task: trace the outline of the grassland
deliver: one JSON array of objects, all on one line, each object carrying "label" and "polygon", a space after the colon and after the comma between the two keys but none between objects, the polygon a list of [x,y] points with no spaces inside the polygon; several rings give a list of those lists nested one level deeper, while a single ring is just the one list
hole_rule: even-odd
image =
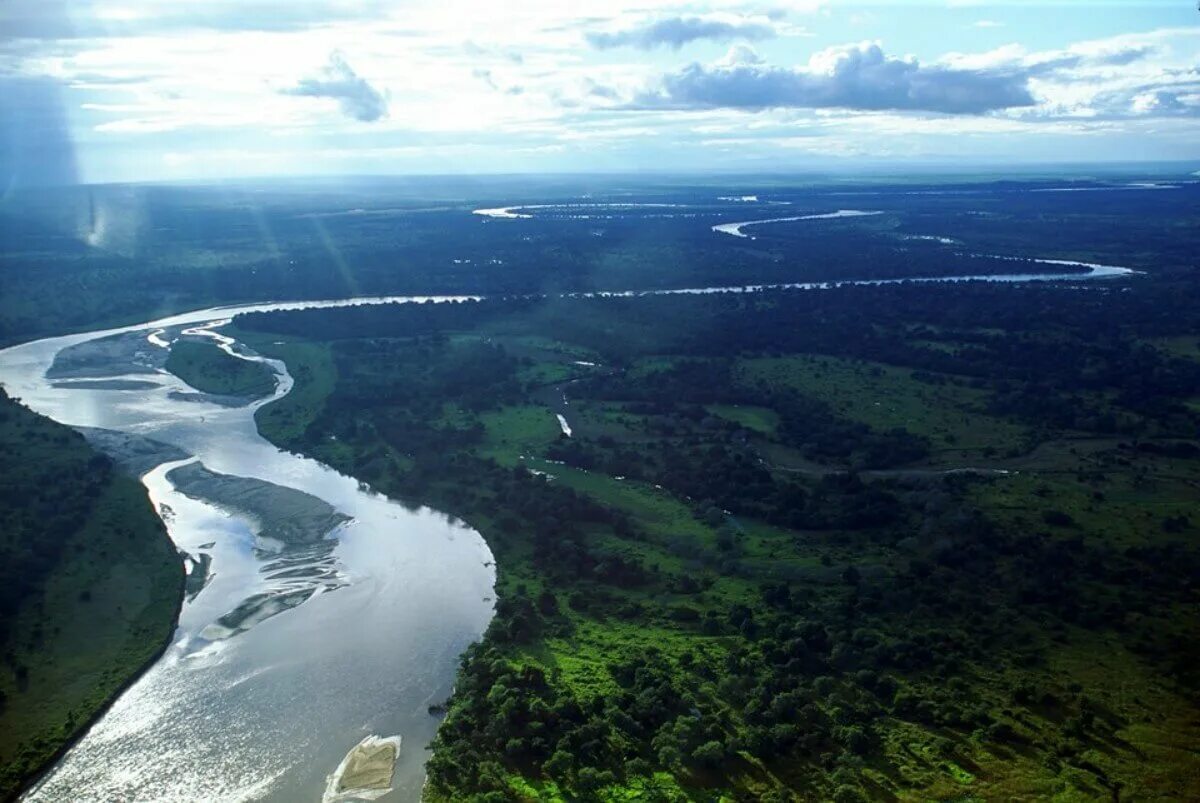
[{"label": "grassland", "polygon": [[919,372],[890,365],[822,356],[804,356],[751,358],[740,361],[735,376],[741,383],[788,387],[828,403],[839,413],[881,431],[902,428],[929,439],[933,445],[931,465],[967,464],[980,458],[1017,454],[1028,446],[1029,428],[986,413],[987,393],[958,378],[924,374],[925,381],[918,380]]}]

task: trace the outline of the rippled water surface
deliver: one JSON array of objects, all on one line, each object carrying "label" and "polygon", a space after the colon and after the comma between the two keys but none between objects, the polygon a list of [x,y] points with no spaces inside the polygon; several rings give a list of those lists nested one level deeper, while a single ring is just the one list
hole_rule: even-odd
[{"label": "rippled water surface", "polygon": [[[110,333],[98,333],[41,341],[0,352],[0,382],[32,408],[65,423],[134,433],[180,448],[217,474],[261,479],[317,497],[350,519],[331,532],[332,550],[319,573],[300,557],[287,582],[313,588],[306,601],[227,637],[210,626],[247,599],[280,586],[279,556],[262,550],[254,535],[271,525],[182,494],[166,477],[181,460],[154,469],[143,479],[177,546],[194,556],[211,555],[211,580],[184,606],[175,640],[168,653],[125,693],[29,796],[28,800],[320,800],[325,781],[351,747],[368,734],[401,735],[403,742],[391,800],[418,800],[427,745],[437,725],[426,707],[449,696],[460,652],[482,633],[492,613],[491,555],[478,533],[431,510],[409,511],[315,461],[283,453],[259,437],[253,422],[254,405],[232,407],[178,396],[196,394],[176,377],[150,369],[104,390],[89,375],[110,380],[128,368],[123,362],[74,365],[71,377],[52,382],[44,377],[60,350]],[[211,321],[214,313],[201,313],[142,328],[132,360],[153,366],[175,324]],[[277,395],[291,388],[285,367],[275,364],[282,377]],[[322,583],[304,576],[324,573]]]}]

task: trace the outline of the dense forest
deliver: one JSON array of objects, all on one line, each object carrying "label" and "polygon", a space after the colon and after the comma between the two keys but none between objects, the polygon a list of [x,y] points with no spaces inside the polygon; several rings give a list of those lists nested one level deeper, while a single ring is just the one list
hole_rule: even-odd
[{"label": "dense forest", "polygon": [[[672,179],[638,179],[637,202],[679,205],[678,214],[664,216],[661,209],[632,207],[579,220],[569,208],[548,208],[527,219],[492,219],[471,214],[473,209],[517,202],[543,204],[631,200],[627,177],[431,179],[420,181],[349,180],[316,185],[108,186],[24,192],[0,210],[0,273],[6,288],[0,299],[0,344],[70,330],[141,321],[172,312],[234,302],[392,294],[500,294],[694,287],[822,280],[1009,273],[1036,267],[1019,259],[1083,260],[1151,270],[1158,275],[1187,274],[1194,261],[1200,185],[1183,181],[1167,192],[1042,192],[1047,189],[1122,189],[1078,178],[962,183],[816,183],[747,177],[740,191],[759,194],[764,205],[731,202],[729,185]],[[879,212],[874,216],[754,228],[754,240],[711,232],[716,223],[849,208]],[[1037,270],[1079,271],[1072,267],[1039,265]]]},{"label": "dense forest", "polygon": [[[256,413],[260,432],[280,446],[314,457],[394,498],[458,515],[484,535],[498,566],[496,614],[484,638],[465,654],[452,698],[429,707],[442,723],[427,764],[429,800],[1181,800],[1200,787],[1198,665],[1200,426],[1200,312],[1196,311],[1200,184],[1188,178],[1144,192],[1133,175],[1117,179],[808,182],[764,177],[727,182],[616,177],[452,179],[20,190],[0,212],[0,345],[232,302],[402,294],[479,296],[483,299],[239,315],[232,328],[251,349],[287,363],[295,388]],[[179,562],[138,483],[119,475],[79,437],[0,398],[0,426],[9,468],[1,483],[0,758],[6,795],[78,730],[167,640],[181,580]],[[189,336],[173,344],[169,369],[207,394],[260,398],[275,386],[270,373]],[[650,295],[641,291],[847,280],[979,276],[1016,273],[1059,273],[1058,282],[849,285],[704,295]],[[850,209],[870,216],[754,226],[744,238],[713,230],[720,223]],[[1083,264],[1123,265],[1138,272],[1107,280],[1083,279]],[[471,213],[512,203],[534,204],[526,217],[503,218]]]},{"label": "dense forest", "polygon": [[900,285],[738,295],[496,300],[253,314],[237,317],[238,336],[293,368],[297,390],[258,413],[261,432],[413,503],[431,503],[479,527],[497,557],[499,602],[488,634],[466,656],[429,762],[428,796],[436,800],[967,799],[1179,799],[1200,782],[1200,764],[1185,746],[1196,738],[1197,655],[1189,635],[1198,623],[1195,492],[1200,478],[1200,331],[1185,279],[1165,276],[1092,286]]},{"label": "dense forest", "polygon": [[109,458],[92,449],[79,433],[33,413],[0,391],[0,445],[6,458],[0,473],[0,744],[0,799],[9,799],[95,717],[125,684],[160,654],[172,635],[183,583],[182,563],[139,482],[117,473]]}]

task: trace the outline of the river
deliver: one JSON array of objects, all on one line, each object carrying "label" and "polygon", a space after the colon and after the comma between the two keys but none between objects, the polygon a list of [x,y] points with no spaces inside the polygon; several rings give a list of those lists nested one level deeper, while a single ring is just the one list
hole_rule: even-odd
[{"label": "river", "polygon": [[[183,606],[174,642],[165,655],[115,703],[26,798],[31,801],[94,800],[230,801],[251,799],[320,801],[326,778],[354,745],[369,734],[403,737],[391,800],[419,800],[427,745],[438,724],[427,708],[449,697],[460,653],[484,631],[492,613],[494,576],[491,553],[477,532],[430,509],[409,510],[315,461],[280,451],[258,435],[253,419],[258,404],[231,406],[195,399],[193,390],[169,373],[143,373],[135,363],[153,363],[168,335],[184,325],[211,322],[214,313],[201,311],[140,326],[37,341],[0,352],[0,381],[29,407],[66,424],[102,428],[151,438],[195,456],[212,472],[267,481],[323,500],[350,520],[333,529],[330,554],[300,554],[284,572],[273,568],[282,557],[256,548],[255,532],[269,531],[274,522],[224,512],[211,502],[183,495],[165,476],[178,459],[150,471],[143,480],[176,545],[193,556],[209,555],[212,580]],[[70,378],[49,381],[45,376],[61,351],[124,332],[135,332],[134,374],[117,354],[110,365],[78,361]],[[227,637],[214,624],[249,598],[312,588],[308,601]],[[293,383],[283,364],[274,362],[280,380],[274,399],[286,393]],[[95,381],[134,380],[129,389],[96,389]],[[297,500],[284,495],[277,517],[286,518]]]},{"label": "river", "polygon": [[[461,300],[465,297],[382,297],[365,299],[264,303],[191,312],[133,326],[35,341],[0,351],[0,383],[32,409],[68,425],[99,428],[164,443],[176,453],[151,461],[143,480],[176,545],[189,555],[188,565],[209,564],[209,581],[185,600],[173,644],[24,798],[30,801],[91,800],[230,801],[252,799],[291,801],[320,800],[328,777],[357,742],[370,735],[403,738],[389,800],[419,800],[427,746],[438,726],[427,707],[449,697],[460,653],[481,635],[492,615],[494,576],[491,554],[478,532],[433,510],[410,510],[316,461],[280,451],[257,434],[253,412],[293,387],[285,364],[263,358],[276,372],[279,384],[270,399],[241,404],[204,397],[161,368],[171,342],[189,328],[192,336],[209,334],[239,312],[409,301]],[[1084,281],[1129,275],[1127,268],[1042,261],[1088,268],[1088,272],[916,278],[898,281]],[[836,285],[824,282],[647,291],[651,294],[749,292],[780,288],[819,289]],[[288,546],[269,536],[306,527],[319,537]],[[241,355],[234,340],[217,337],[226,349]],[[840,284],[881,284],[898,280],[866,280]],[[609,296],[642,294],[633,291],[591,294]]]}]

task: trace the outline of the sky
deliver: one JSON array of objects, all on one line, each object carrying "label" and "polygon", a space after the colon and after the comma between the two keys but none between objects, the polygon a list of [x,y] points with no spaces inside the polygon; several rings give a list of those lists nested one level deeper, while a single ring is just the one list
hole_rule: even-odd
[{"label": "sky", "polygon": [[934,164],[949,166],[1200,159],[1200,13],[1194,0],[840,2],[836,0],[673,2],[662,0],[527,0],[505,3],[454,0],[0,0],[0,178],[7,184],[140,181],[283,175],[701,171],[778,172]]}]

